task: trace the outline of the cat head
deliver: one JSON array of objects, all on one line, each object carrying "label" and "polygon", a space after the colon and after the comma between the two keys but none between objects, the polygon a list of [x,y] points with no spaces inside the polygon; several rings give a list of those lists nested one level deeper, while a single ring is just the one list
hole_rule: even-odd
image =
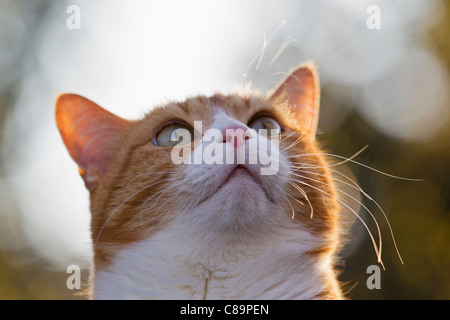
[{"label": "cat head", "polygon": [[[91,197],[91,229],[96,261],[102,263],[111,258],[117,248],[147,238],[162,230],[176,219],[184,219],[187,228],[194,229],[200,236],[218,238],[225,234],[245,237],[275,229],[277,225],[289,224],[317,235],[331,245],[336,234],[337,206],[333,185],[326,163],[315,138],[318,123],[320,92],[318,76],[313,63],[307,63],[294,70],[277,88],[265,96],[236,94],[230,95],[197,96],[181,102],[173,102],[155,108],[140,120],[130,121],[116,116],[86,98],[73,94],[60,95],[56,103],[56,118],[59,131],[70,154],[77,164]],[[258,129],[269,129],[271,136]],[[239,154],[244,161],[239,162]]]}]

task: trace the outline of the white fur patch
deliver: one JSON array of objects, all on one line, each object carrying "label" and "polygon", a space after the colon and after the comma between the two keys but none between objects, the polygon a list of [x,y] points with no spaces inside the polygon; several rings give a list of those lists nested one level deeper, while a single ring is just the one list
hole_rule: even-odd
[{"label": "white fur patch", "polygon": [[[307,232],[302,230],[287,217],[283,223],[273,226],[272,230],[263,229],[258,234],[250,229],[248,237],[244,234],[211,234],[205,237],[204,228],[193,225],[189,215],[198,214],[185,212],[168,227],[151,238],[132,245],[118,254],[107,270],[97,270],[94,280],[94,299],[306,299],[314,297],[323,291],[318,263],[304,253],[317,245],[318,240]],[[247,240],[240,241],[241,237]]]}]

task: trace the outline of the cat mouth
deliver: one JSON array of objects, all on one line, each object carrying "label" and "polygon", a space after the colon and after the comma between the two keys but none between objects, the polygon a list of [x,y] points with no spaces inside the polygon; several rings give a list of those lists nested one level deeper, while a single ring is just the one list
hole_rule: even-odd
[{"label": "cat mouth", "polygon": [[[238,164],[228,168],[224,173],[222,181],[218,183],[215,189],[196,203],[200,205],[215,197],[217,194],[225,192],[228,194],[235,194],[236,196],[246,194],[252,195],[255,191],[259,190],[262,191],[265,197],[268,201],[273,202],[268,191],[264,186],[260,177],[249,168],[242,164]],[[231,196],[235,199],[234,195]]]},{"label": "cat mouth", "polygon": [[222,184],[221,187],[226,184],[230,182],[233,178],[241,176],[242,177],[246,175],[250,177],[254,180],[255,183],[260,184],[259,178],[254,175],[248,168],[243,165],[238,164],[234,167],[229,174],[225,180]]},{"label": "cat mouth", "polygon": [[256,187],[263,191],[267,199],[270,200],[270,197],[259,176],[246,166],[241,164],[239,164],[233,167],[227,176],[224,181],[220,184],[215,193],[219,192],[222,189],[227,187],[245,189],[246,193],[247,191],[251,192],[250,189]]}]

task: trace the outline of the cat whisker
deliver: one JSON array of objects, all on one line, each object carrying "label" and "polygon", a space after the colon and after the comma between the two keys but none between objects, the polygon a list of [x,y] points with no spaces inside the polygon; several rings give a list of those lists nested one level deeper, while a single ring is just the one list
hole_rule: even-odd
[{"label": "cat whisker", "polygon": [[[346,185],[362,193],[366,198],[374,203],[378,208],[381,212],[388,226],[395,249],[398,257],[401,263],[404,264],[404,262],[398,248],[397,244],[392,227],[386,213],[382,208],[380,204],[368,194],[352,179],[346,175],[342,173],[337,170],[329,168],[329,170],[336,174],[337,174],[347,179],[350,183],[334,177],[333,180]],[[304,166],[303,168],[304,162],[301,167],[291,166],[295,171],[299,171],[325,177],[327,177],[327,175],[316,172],[312,172],[307,170],[303,170]]]},{"label": "cat whisker", "polygon": [[272,74],[273,76],[282,74],[284,75],[288,75],[288,77],[292,77],[297,80],[299,86],[302,86],[302,83],[300,79],[292,74],[287,72],[277,72]]},{"label": "cat whisker", "polygon": [[264,40],[263,45],[259,59],[255,70],[258,70],[260,66],[262,60],[267,46],[267,41],[265,32],[263,32]]},{"label": "cat whisker", "polygon": [[292,39],[292,35],[290,35],[283,43],[272,59],[269,63],[268,68],[269,70],[273,64],[285,50],[290,44],[294,42],[299,42],[295,39]]},{"label": "cat whisker", "polygon": [[257,71],[262,61],[263,56],[267,46],[268,46],[281,29],[284,25],[286,21],[282,21],[280,25],[275,30],[268,39],[266,39],[266,35],[264,31],[264,38],[263,45],[250,62],[245,70],[244,75],[246,78],[250,70],[254,63],[258,60],[257,67],[256,65],[255,71]]},{"label": "cat whisker", "polygon": [[[303,181],[299,180],[292,180],[294,181],[302,184],[318,191],[332,198],[340,203],[353,213],[360,221],[367,231],[372,242],[375,252],[377,256],[378,262],[382,265],[383,269],[385,269],[381,257],[381,251],[378,247],[372,233],[369,228],[365,221],[357,214],[357,212],[344,202],[340,199],[323,190]],[[381,243],[381,236],[380,238],[380,245]]]},{"label": "cat whisker", "polygon": [[[292,212],[292,219],[294,219],[295,215],[295,211],[291,203],[287,197],[286,195],[290,195],[287,193],[276,184],[273,185],[276,186],[281,191],[285,198],[291,208]],[[293,197],[292,197],[293,199],[298,200]]]},{"label": "cat whisker", "polygon": [[295,172],[289,172],[293,175],[299,178],[303,179],[307,179],[318,183],[329,187],[343,194],[353,200],[365,209],[369,214],[371,216],[375,223],[377,230],[379,238],[379,256],[380,254],[379,260],[381,256],[382,246],[382,242],[381,231],[378,223],[373,213],[360,201],[346,192],[336,187],[329,184],[316,179],[294,173]]},{"label": "cat whisker", "polygon": [[127,202],[135,196],[141,192],[157,184],[165,182],[165,181],[169,179],[164,179],[151,184],[144,187],[134,193],[125,200],[117,207],[113,211],[109,216],[101,228],[94,242],[94,250],[100,237],[105,227],[115,213]]},{"label": "cat whisker", "polygon": [[[379,209],[382,213],[387,223],[391,236],[397,255],[400,260],[402,264],[404,264],[403,260],[399,251],[392,227],[386,213],[385,212],[377,201],[371,197],[354,181],[350,178],[344,174],[336,170],[330,168],[329,170],[344,177],[354,183],[358,189],[362,192],[365,197],[371,201],[375,202],[374,203]],[[342,180],[338,179],[336,180],[344,183]]]},{"label": "cat whisker", "polygon": [[[353,160],[355,155],[349,158],[344,157],[339,155],[327,153],[311,153],[307,154],[303,154],[288,156],[288,158],[296,158],[305,156],[309,156],[320,155],[334,157],[339,158],[345,160],[338,163],[332,164],[325,166],[320,166],[312,164],[308,164],[308,166],[304,166],[304,168],[328,168],[338,166],[350,162],[366,168],[370,170],[374,171],[378,173],[392,178],[401,180],[419,182],[424,180],[422,179],[410,178],[402,177],[390,174],[387,173],[369,166],[357,161]],[[356,153],[358,154],[363,150],[361,150]],[[367,146],[363,148],[364,150]]]},{"label": "cat whisker", "polygon": [[[171,196],[164,202],[160,205],[159,206],[157,210],[152,213],[156,215],[160,212],[160,211],[166,204],[167,203],[176,197],[179,196],[179,193],[176,193]],[[148,230],[146,234],[148,235],[151,231],[152,230]],[[181,182],[178,186],[182,184]],[[162,190],[165,191],[167,190]],[[162,196],[161,194],[160,196]],[[184,181],[183,182],[184,184]]]},{"label": "cat whisker", "polygon": [[[304,139],[312,134],[309,133],[309,129],[311,125],[311,119],[310,119],[307,127],[300,136],[300,137],[295,140],[292,144],[282,150],[282,152],[286,152],[284,151],[288,150],[304,140]],[[297,130],[301,129],[302,128],[298,127]],[[306,136],[304,135],[307,133],[308,133]],[[296,132],[295,130],[294,132]]]},{"label": "cat whisker", "polygon": [[335,166],[343,164],[355,158],[368,148],[368,145],[366,145],[350,157],[348,158],[340,156],[333,154],[327,154],[322,152],[318,153],[308,153],[296,155],[287,156],[290,158],[296,158],[302,156],[309,156],[324,155],[335,156],[340,157],[346,159],[343,161],[338,163],[332,164]]},{"label": "cat whisker", "polygon": [[281,139],[280,142],[284,142],[283,141],[289,138],[293,135],[297,133],[298,133],[298,132],[294,130],[295,131],[293,131],[287,136]]},{"label": "cat whisker", "polygon": [[[310,207],[310,218],[312,219],[313,217],[314,209],[310,200],[305,191],[300,187],[294,183],[294,182],[287,179],[282,179],[288,182],[290,184],[301,193],[308,203]],[[304,205],[304,203],[299,200],[295,198],[293,199],[297,200],[301,205]],[[294,217],[295,216],[291,217],[294,218]]]},{"label": "cat whisker", "polygon": [[[353,183],[349,183],[340,179],[333,177],[333,181],[337,181],[361,192],[368,200],[376,201],[366,193],[357,183],[347,176],[346,177],[343,173],[342,175],[352,182]],[[290,167],[295,170],[294,171],[294,172],[298,172],[296,171],[307,173],[324,177],[329,177],[325,174],[321,174],[317,172],[305,170],[303,170],[303,166],[301,167],[291,165]],[[332,171],[336,173],[341,173],[336,170],[329,169]]]},{"label": "cat whisker", "polygon": [[[185,183],[184,182],[184,181],[181,182],[176,184],[162,190],[156,193],[145,200],[141,205],[141,207],[139,213],[141,217],[142,215],[143,207],[153,198],[157,195],[160,194],[160,195],[156,200],[155,198],[155,202],[159,201],[159,200],[164,194],[177,187]],[[166,203],[165,201],[164,205]]]}]

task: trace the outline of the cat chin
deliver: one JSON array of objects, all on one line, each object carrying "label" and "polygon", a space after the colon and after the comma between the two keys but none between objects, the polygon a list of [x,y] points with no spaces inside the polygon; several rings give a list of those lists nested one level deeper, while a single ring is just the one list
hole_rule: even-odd
[{"label": "cat chin", "polygon": [[235,185],[239,183],[241,188],[245,185],[240,182],[230,182],[219,191],[212,197],[187,214],[194,218],[201,225],[220,231],[245,230],[262,228],[263,223],[269,225],[275,222],[273,214],[275,210],[274,206],[267,198],[265,194],[260,187],[253,182],[246,181],[245,183],[252,183],[252,194],[250,195],[246,192],[239,191]]},{"label": "cat chin", "polygon": [[225,198],[227,196],[229,201],[234,201],[236,198],[241,201],[248,197],[252,197],[256,192],[262,191],[262,187],[260,181],[257,181],[248,170],[241,166],[238,166],[231,172],[227,178],[223,183],[217,190],[216,194],[224,194]]}]

